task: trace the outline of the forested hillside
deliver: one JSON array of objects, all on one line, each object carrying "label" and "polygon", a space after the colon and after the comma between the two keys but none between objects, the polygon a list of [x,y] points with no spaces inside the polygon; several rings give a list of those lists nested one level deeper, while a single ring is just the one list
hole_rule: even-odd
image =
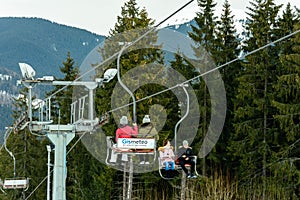
[{"label": "forested hillside", "polygon": [[[96,88],[94,93],[95,117],[106,116],[105,120],[93,127],[93,131],[80,131],[67,147],[66,169],[62,175],[66,175],[66,199],[124,199],[167,200],[171,199],[242,200],[298,200],[300,196],[300,63],[300,14],[299,9],[289,4],[284,6],[275,4],[274,0],[253,0],[248,8],[243,33],[239,35],[234,23],[237,19],[232,15],[230,1],[224,0],[222,13],[218,16],[214,11],[217,4],[212,0],[197,0],[199,9],[191,23],[182,25],[182,32],[188,32],[182,37],[173,35],[180,26],[175,26],[163,40],[168,48],[156,43],[160,38],[159,31],[146,32],[155,25],[155,20],[148,17],[147,8],[139,8],[137,0],[127,0],[122,7],[116,23],[102,46],[96,51],[103,60],[110,59],[101,65],[94,64],[95,73],[84,78],[90,79],[101,77],[106,69],[121,67],[119,76]],[[51,143],[43,133],[49,131],[45,128],[44,132],[33,133],[29,128],[12,132],[7,141],[7,147],[15,154],[17,177],[30,177],[30,187],[26,190],[5,190],[6,194],[0,192],[0,199],[46,199],[47,154],[46,146]],[[155,153],[148,156],[135,154],[138,149],[132,149],[127,160],[123,149],[112,152],[108,147],[114,143],[105,136],[114,136],[119,124],[121,116],[128,116],[129,125],[137,123],[140,129],[145,114],[149,114],[154,127],[158,130]],[[183,140],[188,140],[197,159],[196,169],[198,177],[186,176],[182,169],[166,172],[159,163],[160,153],[172,149],[177,155],[179,146],[184,145]],[[52,111],[54,124],[70,124],[70,115],[75,112],[68,105],[75,99],[90,93],[86,88],[71,86],[53,96]],[[81,75],[75,54],[59,53],[64,58],[58,69],[63,81],[71,81]],[[3,147],[0,152],[0,169],[1,179],[14,175],[12,158]],[[15,101],[15,116],[27,108],[23,101]],[[89,117],[86,109],[79,120],[82,125],[90,126],[91,122],[85,124],[81,120]],[[60,85],[44,95],[50,96],[60,90]],[[111,161],[112,154],[118,152],[117,162]],[[159,149],[167,139],[173,147],[165,146]],[[139,38],[137,50],[131,43]],[[184,48],[186,43],[190,45],[191,53]],[[54,46],[49,51],[55,51],[59,45]],[[177,122],[184,119],[177,129]],[[174,41],[173,38],[181,38],[182,41]],[[117,56],[112,56],[117,52],[123,52]],[[167,154],[168,158],[173,159],[172,154]],[[53,149],[51,159],[54,163]],[[150,163],[141,162],[148,159]],[[184,90],[187,85],[188,91]]]},{"label": "forested hillside", "polygon": [[1,115],[4,119],[0,121],[0,131],[2,132],[6,126],[10,126],[12,122],[11,112],[12,106],[12,97],[17,96],[21,87],[16,87],[16,83],[21,77],[21,72],[18,63],[23,62],[30,64],[36,71],[36,76],[39,77],[46,75],[51,75],[61,79],[62,75],[59,69],[62,65],[63,61],[69,52],[76,61],[76,65],[80,65],[83,60],[94,47],[103,41],[104,37],[84,30],[55,23],[47,20],[36,18],[18,18],[8,17],[6,18],[0,18],[0,73],[3,77],[8,75],[10,79],[0,79],[0,91],[2,91],[0,98],[1,107],[0,108]]},{"label": "forested hillside", "polygon": [[1,55],[0,66],[7,68],[16,72],[19,72],[18,62],[26,62],[35,67],[38,76],[49,74],[56,76],[62,76],[58,69],[69,51],[79,64],[80,64],[89,51],[95,47],[98,44],[103,41],[104,37],[84,30],[55,23],[47,20],[36,18],[15,18],[9,17],[7,18],[0,18],[0,32],[1,36],[0,41],[0,53]]}]

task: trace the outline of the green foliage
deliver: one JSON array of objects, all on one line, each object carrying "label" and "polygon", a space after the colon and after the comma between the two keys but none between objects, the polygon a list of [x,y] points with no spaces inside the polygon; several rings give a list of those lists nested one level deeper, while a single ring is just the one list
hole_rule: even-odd
[{"label": "green foliage", "polygon": [[[191,199],[299,199],[299,148],[300,109],[299,105],[300,83],[300,34],[271,46],[247,57],[239,63],[233,63],[220,69],[227,93],[227,118],[221,137],[216,146],[207,158],[208,162],[199,159],[197,169],[202,164],[204,174],[209,176],[187,181],[186,198]],[[107,167],[89,153],[82,143],[78,142],[80,136],[78,134],[68,147],[73,147],[67,157],[67,199],[116,199],[122,196],[123,173]],[[192,32],[188,34],[195,42],[203,45],[218,66],[234,59],[239,53],[239,46],[228,1],[225,1],[219,22],[214,15],[214,4],[212,0],[198,0],[200,10],[195,18],[197,25],[192,27]],[[273,0],[255,0],[250,4],[247,23],[245,27],[248,38],[244,41],[242,51],[249,52],[275,40],[300,28],[299,19],[288,4],[282,16],[278,15],[280,6],[275,5]],[[17,176],[31,177],[29,190],[23,193],[18,190],[7,191],[7,195],[0,193],[0,199],[19,199],[23,195],[27,197],[46,175],[46,149],[47,140],[39,140],[27,130],[10,135],[6,145],[16,156]],[[119,41],[131,41],[137,38],[136,31],[126,35],[118,34],[129,30],[152,27],[154,21],[149,18],[145,9],[140,10],[135,0],[129,0],[124,5],[115,27],[109,32],[114,40],[106,44],[99,51],[104,60],[120,50]],[[180,196],[181,186],[181,174],[173,180],[167,181],[161,179],[157,171],[144,174],[134,174],[133,198],[144,199],[172,199]],[[158,104],[163,106],[167,115],[167,121],[161,131],[158,146],[162,145],[162,140],[173,137],[175,124],[180,118],[178,102],[173,92],[169,91],[142,101],[137,104],[137,120],[140,125],[143,115],[150,113],[149,107]],[[210,109],[212,103],[204,81],[205,77],[190,83],[199,99],[201,118],[201,123],[192,146],[198,150],[207,131],[211,112],[217,112]],[[134,51],[125,51],[121,58],[121,78],[137,66],[146,66],[150,63],[164,63],[163,52],[155,49],[143,49]],[[111,97],[118,80],[114,79],[97,90],[95,94],[95,104],[98,117],[111,109]],[[56,95],[53,102],[60,107],[61,125],[69,122],[73,87],[69,87]],[[179,49],[173,60],[169,60],[171,67],[188,79],[195,77],[200,73],[193,68],[191,62],[182,57]],[[3,147],[0,152],[0,173],[2,179],[13,176],[12,159]],[[74,61],[69,52],[61,70],[65,77],[60,80],[71,81],[75,79],[78,73],[78,68],[74,66]],[[141,99],[166,89],[158,84],[148,84],[138,88],[134,93],[137,100]],[[111,115],[108,123],[101,127],[107,135],[114,135],[117,125]],[[25,101],[19,100],[15,103],[14,119],[27,109]],[[46,183],[33,193],[32,199],[45,199]],[[106,68],[116,68],[116,59],[97,69],[97,75],[101,76]],[[156,42],[157,35],[154,31],[148,39]],[[152,78],[144,74],[140,74],[140,78]],[[140,46],[150,41],[140,40]],[[195,56],[202,56],[195,48]],[[58,112],[54,114],[57,123]],[[56,87],[51,93],[62,88]],[[26,90],[21,92],[26,96]]]},{"label": "green foliage", "polygon": [[84,30],[55,23],[44,19],[38,18],[12,17],[0,17],[0,32],[2,37],[0,39],[0,53],[5,55],[1,61],[0,65],[9,69],[19,74],[19,68],[17,64],[19,61],[27,62],[34,67],[37,73],[37,76],[44,75],[54,75],[60,77],[63,76],[58,69],[58,67],[61,63],[65,55],[68,51],[72,52],[74,58],[80,63],[81,63],[87,54],[100,42],[104,40],[104,37]]},{"label": "green foliage", "polygon": [[[136,37],[153,25],[154,21],[149,18],[145,9],[140,10],[140,9],[137,5],[135,0],[131,0],[126,2],[121,11],[121,16],[118,17],[118,21],[115,25],[114,29],[110,31],[110,38],[99,51],[104,59],[108,58],[121,49],[119,42],[131,42],[137,39]],[[137,66],[144,66],[150,63],[156,62],[157,63],[163,63],[162,51],[155,49],[141,48],[141,49],[124,52],[120,59],[120,71],[121,77],[131,69]],[[101,115],[108,111],[108,108],[111,108],[111,98],[113,90],[116,84],[116,80],[113,80],[109,83],[108,83],[102,88],[97,89],[96,94],[96,102],[97,108],[96,112]],[[145,89],[138,89],[135,94],[137,100],[142,98],[161,89],[158,85],[151,85],[143,86]],[[148,109],[147,103],[155,104],[154,103],[152,98],[145,102],[139,103],[137,106],[137,116],[142,118],[144,114],[148,113],[147,107]],[[158,39],[155,31],[147,35],[147,39],[139,41],[137,46],[143,47],[151,42],[154,42]],[[103,126],[103,130],[109,135],[115,132],[116,126],[111,124],[118,124],[118,122],[114,122],[110,116],[110,123]],[[97,70],[97,74],[101,75],[105,69],[116,67],[116,60],[112,60],[108,66],[100,66],[103,68]],[[156,99],[163,99],[160,97],[156,97]],[[137,122],[141,122],[139,118]],[[133,83],[127,83],[128,85]]]},{"label": "green foliage", "polygon": [[[248,62],[243,64],[243,73],[241,73],[238,79],[239,83],[235,104],[235,122],[236,138],[240,138],[245,142],[244,149],[246,151],[256,149],[256,152],[260,151],[258,144],[266,140],[267,135],[271,135],[273,131],[271,127],[275,123],[267,119],[272,118],[273,110],[271,107],[270,103],[273,96],[273,92],[269,86],[270,85],[275,82],[275,77],[276,62],[276,51],[271,48],[262,50],[259,54],[250,55],[246,58]],[[252,3],[253,7],[248,9],[253,13],[249,13],[250,21],[247,27],[248,35],[253,35],[246,42],[247,46],[246,51],[257,48],[273,40],[273,34],[272,29],[275,25],[275,18],[277,15],[279,7],[274,5],[273,1],[269,1],[266,3],[261,3],[257,0],[257,4]],[[246,161],[245,167],[250,163]],[[262,146],[260,147],[264,148],[267,146]],[[248,160],[246,157],[244,161]]]},{"label": "green foliage", "polygon": [[[4,146],[0,152],[1,157],[0,164],[0,170],[1,178],[5,179],[6,178],[10,179],[11,178],[22,179],[29,178],[29,188],[27,191],[19,190],[6,190],[6,195],[1,193],[0,196],[1,199],[15,199],[22,198],[27,196],[33,192],[34,188],[38,186],[47,174],[46,165],[47,161],[46,150],[46,144],[49,142],[45,139],[39,140],[37,136],[32,134],[26,127],[24,130],[20,130],[11,133],[6,141],[6,145],[7,149],[11,152],[15,158],[16,162],[16,170],[14,173],[14,164],[12,156],[10,156],[8,152],[6,152]],[[24,94],[24,98],[15,99],[14,104],[13,116],[16,120],[27,108],[26,102],[25,100],[27,97],[26,93],[27,89],[25,89],[19,92]],[[32,196],[32,198],[37,199],[45,199],[46,195],[45,191],[47,186],[43,183],[41,186],[41,190],[36,191]]]},{"label": "green foliage", "polygon": [[[52,116],[54,116],[54,120],[53,118],[54,123],[56,123],[60,122],[61,124],[65,124],[70,123],[71,113],[70,106],[72,102],[72,98],[73,90],[74,86],[70,85],[64,85],[62,86],[55,86],[55,89],[48,93],[48,95],[56,94],[55,95],[55,97],[51,99],[52,109]],[[71,56],[70,52],[68,52],[66,60],[63,62],[63,66],[59,68],[61,69],[60,70],[64,75],[65,73],[65,77],[61,79],[58,79],[58,81],[71,81],[75,80],[78,75],[79,71],[78,66],[74,66],[74,60]],[[66,88],[64,89],[62,91],[62,88]]]},{"label": "green foliage", "polygon": [[[223,81],[224,81],[226,92],[227,104],[226,119],[222,134],[216,146],[216,152],[214,152],[216,158],[214,161],[215,164],[218,163],[224,167],[224,171],[227,167],[231,167],[229,163],[224,163],[223,160],[226,159],[230,159],[227,153],[227,147],[230,139],[230,135],[234,132],[233,122],[234,108],[234,104],[233,100],[235,97],[237,92],[236,89],[238,85],[237,77],[240,73],[242,68],[241,63],[237,62],[227,65],[219,70],[221,72]],[[239,53],[239,45],[241,45],[236,34],[233,15],[231,13],[231,8],[229,2],[226,0],[223,5],[223,8],[219,24],[217,28],[217,50],[214,55],[215,61],[218,66],[226,63],[230,61],[235,59]]]},{"label": "green foliage", "polygon": [[[275,177],[286,176],[290,177],[284,181],[285,187],[290,188],[299,187],[299,177],[299,162],[297,158],[299,154],[300,120],[300,107],[299,103],[300,85],[300,76],[299,78],[300,70],[300,37],[298,33],[296,36],[291,39],[292,48],[288,50],[283,50],[287,53],[280,56],[280,63],[279,67],[281,68],[280,72],[282,72],[278,77],[277,83],[273,85],[276,97],[272,102],[272,105],[276,108],[277,112],[274,116],[275,120],[279,123],[276,139],[276,151],[273,155],[277,167],[274,171]],[[299,21],[295,26],[295,30],[299,29]]]},{"label": "green foliage", "polygon": [[[196,13],[195,22],[196,22],[196,26],[191,25],[192,31],[188,33],[192,40],[201,46],[209,53],[205,56],[215,58],[216,53],[217,49],[217,26],[219,23],[216,16],[214,16],[214,9],[216,5],[212,0],[198,0],[198,4],[200,11]],[[202,76],[201,79],[199,88],[197,92],[200,98],[198,98],[199,103],[200,107],[200,116],[201,120],[199,130],[198,141],[194,142],[196,146],[200,145],[196,143],[202,142],[208,130],[210,116],[211,110],[211,99],[206,85],[210,78],[207,76]],[[201,66],[200,72],[204,73],[211,69],[215,67],[215,63],[213,63],[214,60],[208,59],[208,64]],[[203,174],[206,174],[206,160],[204,157],[202,168]],[[195,49],[195,53],[197,57],[204,56],[199,54],[199,52]]]},{"label": "green foliage", "polygon": [[[282,147],[287,145],[288,134],[282,134],[277,122],[280,121],[284,124],[284,120],[276,120],[280,108],[282,104],[275,103],[276,99],[282,99],[283,95],[279,94],[283,92],[287,94],[293,94],[296,92],[289,86],[286,87],[279,81],[283,71],[287,74],[293,76],[289,71],[283,69],[278,55],[282,52],[287,52],[286,46],[292,45],[287,41],[279,47],[273,45],[260,51],[260,53],[247,56],[243,63],[243,69],[238,78],[239,86],[238,84],[236,97],[234,101],[234,124],[235,132],[231,137],[229,149],[238,164],[239,178],[241,183],[246,184],[250,181],[255,180],[257,185],[262,185],[258,196],[268,196],[273,194],[272,188],[269,184],[272,178],[276,174],[277,180],[282,178],[280,171],[284,169],[279,167],[282,160],[289,159],[282,157],[281,144]],[[250,10],[248,22],[246,29],[249,37],[245,43],[244,51],[247,52],[258,48],[275,40],[290,31],[287,29],[289,20],[284,16],[285,20],[277,20],[280,6],[276,6],[273,1],[259,1],[251,2],[252,7],[248,8]],[[294,176],[296,171],[290,169],[285,171],[287,176]],[[284,184],[280,184],[281,189],[291,187]],[[291,190],[289,194],[292,195],[294,191]],[[287,113],[292,114],[291,109]],[[291,98],[287,99],[290,103]],[[278,93],[274,89],[277,88]],[[287,24],[282,23],[287,22]]]}]

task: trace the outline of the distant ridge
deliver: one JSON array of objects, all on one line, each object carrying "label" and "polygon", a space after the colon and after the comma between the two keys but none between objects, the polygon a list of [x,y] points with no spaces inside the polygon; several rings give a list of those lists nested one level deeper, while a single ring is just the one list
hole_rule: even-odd
[{"label": "distant ridge", "polygon": [[[36,76],[53,75],[62,79],[62,75],[59,69],[63,64],[67,57],[67,53],[70,52],[72,58],[74,59],[75,65],[80,66],[81,63],[91,50],[93,49],[105,39],[105,37],[85,30],[56,23],[44,19],[38,18],[12,17],[2,17],[0,20],[0,114],[0,133],[4,131],[4,126],[10,126],[12,122],[12,107],[11,102],[13,96],[17,95],[21,87],[16,87],[16,80],[20,79],[20,75],[21,73],[18,64],[20,62],[24,62],[30,64],[37,72]],[[0,135],[0,143],[1,141],[1,133]]]},{"label": "distant ridge", "polygon": [[69,50],[72,57],[78,66],[82,62],[86,55],[97,45],[104,40],[105,36],[98,35],[82,29],[67,26],[52,22],[51,21],[39,18],[33,18],[5,17],[0,19],[0,66],[5,67],[14,71],[19,71],[17,63],[20,62],[27,62],[36,68],[37,75],[43,75],[51,73],[56,76],[60,76],[59,67],[65,59]]}]

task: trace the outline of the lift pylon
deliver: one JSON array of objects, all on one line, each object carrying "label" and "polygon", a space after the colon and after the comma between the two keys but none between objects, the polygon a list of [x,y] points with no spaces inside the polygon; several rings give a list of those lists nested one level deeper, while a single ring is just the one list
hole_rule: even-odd
[{"label": "lift pylon", "polygon": [[47,134],[48,139],[55,145],[54,150],[55,153],[53,171],[53,184],[52,199],[63,200],[67,199],[66,198],[66,179],[67,175],[66,158],[66,147],[75,136],[75,130],[73,125],[48,125],[49,129],[49,131]]}]

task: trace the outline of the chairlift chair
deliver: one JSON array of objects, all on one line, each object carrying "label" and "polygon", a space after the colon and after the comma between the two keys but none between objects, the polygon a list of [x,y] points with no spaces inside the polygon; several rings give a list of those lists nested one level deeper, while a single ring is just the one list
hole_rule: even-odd
[{"label": "chairlift chair", "polygon": [[25,191],[28,189],[29,185],[29,179],[27,178],[17,178],[16,175],[16,162],[15,157],[11,151],[9,151],[6,145],[6,141],[8,137],[8,135],[16,128],[14,127],[9,127],[5,133],[4,138],[4,143],[3,145],[5,149],[13,159],[14,165],[14,178],[6,178],[2,184],[3,189],[24,189]]},{"label": "chairlift chair", "polygon": [[[159,171],[159,175],[162,176],[160,177],[166,180],[171,180],[175,178],[175,173],[179,172],[177,170],[177,166],[175,162],[175,169],[173,170],[169,170],[169,171],[174,173],[173,176],[169,177],[165,176],[163,172],[164,170],[167,174],[167,171],[165,170],[166,166],[165,165],[162,161],[162,158],[160,156],[159,154],[158,162],[159,168],[158,167]],[[160,153],[161,155],[161,152]]]},{"label": "chairlift chair", "polygon": [[3,189],[24,189],[25,192],[29,187],[29,178],[6,178],[3,183]]},{"label": "chairlift chair", "polygon": [[106,164],[111,165],[113,163],[109,160],[112,158],[112,154],[119,155],[120,155],[124,154],[133,156],[134,155],[154,155],[154,159],[153,162],[155,162],[156,156],[156,142],[154,138],[118,138],[117,144],[116,142],[115,144],[114,137],[110,136],[107,136],[106,139],[107,147],[107,151]]},{"label": "chairlift chair", "polygon": [[[162,162],[161,159],[157,159],[159,160],[159,174],[161,177],[162,178],[166,180],[170,180],[175,178],[175,176],[173,177],[165,177],[163,174],[163,170],[165,170],[165,166]],[[175,170],[174,174],[179,173],[182,169],[178,162],[175,161]],[[200,176],[199,175],[197,171],[196,164],[197,166],[197,156],[191,156],[194,157],[195,165],[195,170],[194,172],[196,176]],[[189,171],[191,166],[190,164],[185,164],[185,166]],[[182,173],[184,173],[183,171]]]},{"label": "chairlift chair", "polygon": [[[142,155],[149,154],[156,155],[156,142],[154,138],[118,138],[117,144],[113,144],[111,136],[107,136],[107,154],[106,163],[109,164],[108,159],[113,153],[118,154],[124,154],[133,156],[134,155]],[[133,93],[130,90],[123,82],[121,79],[120,72],[120,58],[124,49],[125,49],[126,45],[124,45],[120,52],[119,52],[117,60],[117,69],[106,70],[108,71],[104,74],[105,80],[103,81],[109,80],[117,74],[117,78],[119,83],[124,90],[128,92],[131,97],[133,102],[133,122],[137,122],[136,115],[136,100]],[[156,157],[157,156],[154,156],[154,162]],[[123,141],[126,140],[126,142]],[[141,141],[140,143],[138,142]]]},{"label": "chairlift chair", "polygon": [[[187,91],[185,87],[187,86],[185,85],[180,85],[183,89],[186,95],[187,99],[187,109],[185,115],[181,117],[181,119],[176,123],[175,128],[175,135],[174,133],[175,141],[175,156],[176,154],[177,148],[176,143],[177,145],[177,129],[181,122],[188,116],[189,112],[189,96]],[[158,159],[159,167],[159,173],[162,179],[169,180],[174,178],[175,177],[169,178],[171,177],[165,177],[161,171],[165,169],[165,165],[162,162],[161,158]],[[182,170],[181,166],[179,164],[176,159],[175,161],[174,159],[175,165],[175,171]],[[195,165],[195,173],[198,177],[198,173],[196,169],[197,160],[197,156],[192,156],[194,157]],[[188,164],[184,165],[188,168],[192,167]]]}]

